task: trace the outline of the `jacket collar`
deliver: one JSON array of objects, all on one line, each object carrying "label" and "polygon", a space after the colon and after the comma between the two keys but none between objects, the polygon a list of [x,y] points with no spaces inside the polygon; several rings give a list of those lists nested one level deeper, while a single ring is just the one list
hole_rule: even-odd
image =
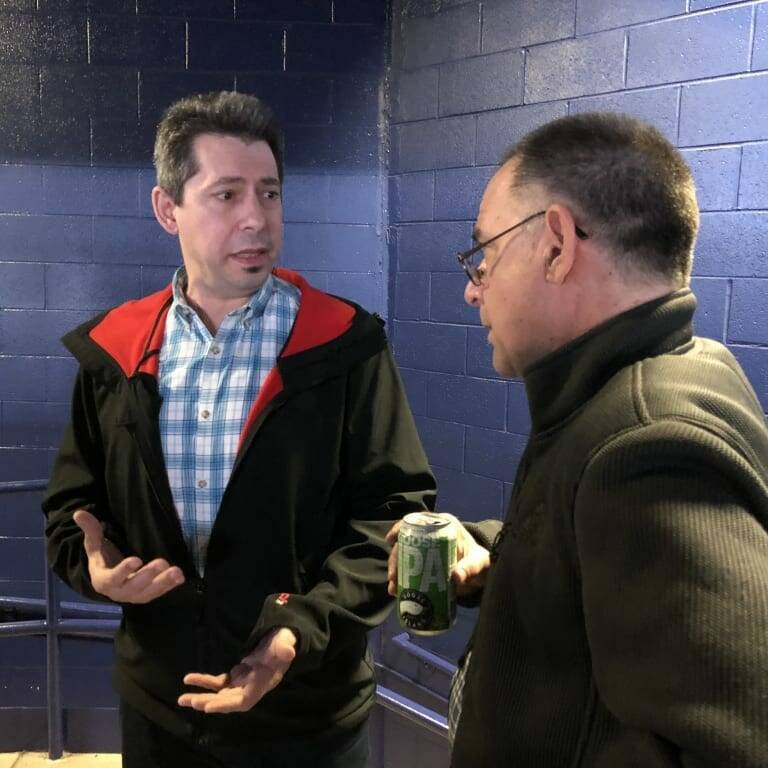
[{"label": "jacket collar", "polygon": [[[163,339],[167,314],[173,298],[171,285],[143,299],[128,302],[108,312],[87,332],[90,339],[112,358],[127,378],[143,372],[157,378],[160,350]],[[354,307],[314,288],[299,274],[290,270],[278,268],[274,270],[276,276],[291,283],[301,290],[301,300],[296,319],[288,341],[280,356],[286,358],[334,340],[342,335],[350,328],[356,311]]]},{"label": "jacket collar", "polygon": [[667,353],[691,341],[692,337],[692,319],[697,304],[694,295],[686,288],[643,304],[608,320],[580,337],[543,358],[525,372],[524,379],[531,415],[532,433],[536,434],[555,427],[595,395],[618,371],[643,359]]}]

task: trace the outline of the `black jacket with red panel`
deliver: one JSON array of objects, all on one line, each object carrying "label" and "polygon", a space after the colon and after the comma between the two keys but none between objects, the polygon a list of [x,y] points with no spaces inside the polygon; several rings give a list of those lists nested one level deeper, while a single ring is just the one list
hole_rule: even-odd
[{"label": "black jacket with red panel", "polygon": [[[172,288],[110,310],[66,335],[63,340],[80,364],[73,397],[72,412],[43,505],[47,518],[48,558],[56,573],[81,594],[99,600],[90,582],[82,534],[71,517],[77,508],[88,508],[104,523],[106,536],[124,552],[147,561],[160,557],[183,568],[186,583],[146,605],[125,604],[115,644],[115,682],[121,697],[163,728],[188,738],[288,739],[361,724],[373,702],[375,684],[365,632],[383,621],[392,603],[386,594],[387,529],[404,514],[434,506],[434,485],[380,321],[355,305],[315,290],[295,273],[279,269],[276,274],[298,286],[303,294],[293,329],[247,418],[234,466],[210,538],[204,577],[199,577],[186,546],[164,466],[159,427],[158,359]],[[273,628],[288,626],[298,633],[297,655],[283,681],[247,714],[206,715],[176,705],[184,674],[195,670],[215,674],[228,671]]]}]

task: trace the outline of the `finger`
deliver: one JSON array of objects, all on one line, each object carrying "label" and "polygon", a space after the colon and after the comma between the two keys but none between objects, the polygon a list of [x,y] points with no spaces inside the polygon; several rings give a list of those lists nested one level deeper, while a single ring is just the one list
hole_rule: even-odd
[{"label": "finger", "polygon": [[127,557],[112,568],[108,569],[109,576],[104,581],[110,586],[121,591],[120,599],[125,602],[136,602],[140,599],[142,594],[158,574],[157,566],[144,565],[138,557]]},{"label": "finger", "polygon": [[183,681],[184,684],[190,686],[218,692],[228,684],[230,678],[228,674],[224,673],[217,675],[213,675],[201,673],[189,673],[184,676]]},{"label": "finger", "polygon": [[396,543],[393,547],[388,560],[387,571],[387,578],[388,582],[387,589],[388,593],[392,596],[396,596],[397,586],[397,578],[398,548]]},{"label": "finger", "polygon": [[397,572],[395,569],[394,573],[388,574],[387,590],[389,595],[393,597],[397,595]]},{"label": "finger", "polygon": [[185,578],[180,568],[173,566],[158,574],[140,594],[136,597],[143,602],[149,602],[162,596],[179,586],[185,582]]},{"label": "finger", "polygon": [[207,694],[185,693],[180,696],[177,701],[180,706],[192,708],[199,711],[205,711],[207,705],[216,698],[220,694],[211,693]]},{"label": "finger", "polygon": [[398,548],[397,544],[394,544],[388,559],[387,568],[387,576],[388,580],[392,581],[396,580],[397,570],[397,566]]},{"label": "finger", "polygon": [[454,583],[458,586],[464,584],[467,580],[467,574],[465,569],[457,564],[454,568],[451,573],[451,578]]},{"label": "finger", "polygon": [[402,520],[396,522],[388,532],[386,535],[386,540],[388,544],[392,545],[396,544],[399,531],[402,525]]},{"label": "finger", "polygon": [[102,558],[98,554],[89,559],[89,567],[94,588],[101,593],[117,601],[125,601],[124,591],[132,575],[142,567],[142,561],[136,557],[125,558],[113,568],[106,566]]},{"label": "finger", "polygon": [[74,521],[84,534],[84,547],[89,558],[100,551],[103,540],[103,529],[101,524],[96,517],[86,510],[81,509],[74,512],[73,517]]},{"label": "finger", "polygon": [[388,583],[387,588],[388,593],[392,596],[396,596],[397,590],[397,575],[398,553],[398,545],[395,543],[388,559],[387,574]]},{"label": "finger", "polygon": [[163,560],[155,560],[144,565],[130,576],[131,586],[137,591],[146,589],[155,580],[169,571],[171,567]]},{"label": "finger", "polygon": [[223,691],[205,703],[204,711],[208,714],[218,714],[247,711],[253,707],[261,697],[255,697],[246,696],[242,688],[236,688]]},{"label": "finger", "polygon": [[245,712],[251,709],[282,680],[282,676],[276,674],[269,678],[250,683],[246,686],[227,688],[206,701],[204,711],[209,714],[237,712]]}]

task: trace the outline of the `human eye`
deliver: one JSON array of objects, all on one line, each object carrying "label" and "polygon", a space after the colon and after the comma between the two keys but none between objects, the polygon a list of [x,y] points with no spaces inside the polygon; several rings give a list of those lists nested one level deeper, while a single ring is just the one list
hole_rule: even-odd
[{"label": "human eye", "polygon": [[225,202],[234,199],[234,191],[227,189],[221,190],[215,193],[214,195],[217,199]]},{"label": "human eye", "polygon": [[264,196],[266,200],[272,201],[276,201],[281,199],[281,192],[276,189],[269,189],[264,192]]}]

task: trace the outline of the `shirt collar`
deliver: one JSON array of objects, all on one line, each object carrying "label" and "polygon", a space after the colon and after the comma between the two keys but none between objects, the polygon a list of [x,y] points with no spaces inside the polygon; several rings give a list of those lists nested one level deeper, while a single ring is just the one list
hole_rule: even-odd
[{"label": "shirt collar", "polygon": [[[254,293],[244,305],[228,313],[227,317],[235,318],[236,323],[243,323],[247,328],[252,319],[262,316],[271,297],[277,286],[273,275],[271,272],[267,279],[260,289]],[[176,271],[172,280],[173,302],[170,310],[186,322],[187,326],[191,327],[194,318],[197,314],[187,301],[185,293],[187,278],[185,267],[181,266]]]}]

